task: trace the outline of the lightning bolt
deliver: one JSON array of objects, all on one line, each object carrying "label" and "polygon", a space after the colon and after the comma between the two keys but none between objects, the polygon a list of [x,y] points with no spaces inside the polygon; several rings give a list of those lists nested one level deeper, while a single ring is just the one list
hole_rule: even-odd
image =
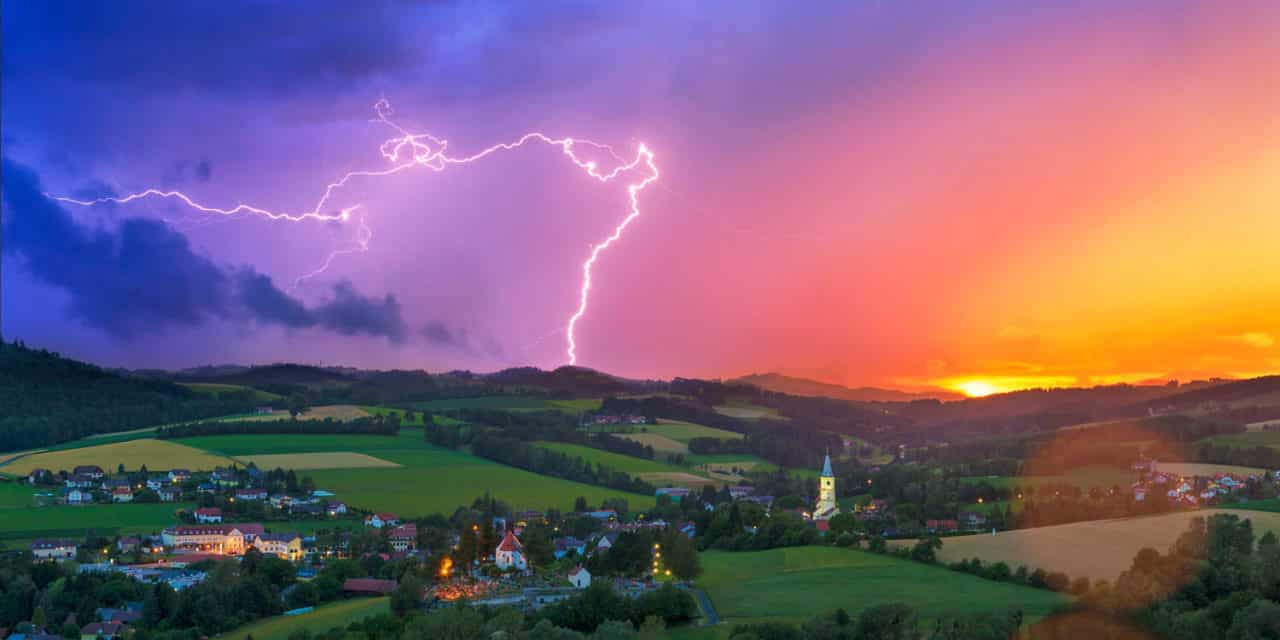
[{"label": "lightning bolt", "polygon": [[[199,212],[224,216],[252,215],[283,222],[348,222],[363,206],[359,204],[342,209],[337,213],[323,213],[330,199],[353,179],[391,176],[415,168],[423,168],[438,172],[445,171],[449,166],[474,163],[499,152],[515,150],[533,142],[559,148],[565,157],[588,176],[602,183],[607,183],[638,170],[643,172],[640,178],[627,185],[629,210],[610,235],[593,245],[581,268],[582,277],[577,306],[565,324],[567,363],[577,365],[576,327],[587,312],[592,284],[592,270],[602,253],[621,238],[626,228],[641,215],[639,200],[640,192],[660,178],[655,155],[644,143],[639,144],[634,158],[628,161],[607,144],[571,137],[555,138],[541,132],[529,132],[510,142],[499,143],[467,156],[448,156],[448,141],[428,133],[411,133],[392,120],[394,110],[386,97],[375,102],[373,122],[389,127],[399,134],[383,142],[378,151],[391,166],[382,169],[351,171],[327,185],[311,210],[296,213],[278,212],[243,203],[227,208],[207,206],[178,191],[151,189],[123,196],[85,200],[49,194],[44,195],[56,201],[83,206],[92,206],[110,203],[125,204],[147,198],[175,199]],[[373,235],[362,212],[359,219],[355,246],[332,251],[318,268],[297,278],[294,287],[327,271],[338,256],[367,252]],[[576,152],[580,147],[608,154],[615,164],[606,172],[596,160],[585,159]]]}]

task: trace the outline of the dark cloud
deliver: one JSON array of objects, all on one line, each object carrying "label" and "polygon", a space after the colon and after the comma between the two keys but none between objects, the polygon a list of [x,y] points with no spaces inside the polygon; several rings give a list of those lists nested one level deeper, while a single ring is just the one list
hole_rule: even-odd
[{"label": "dark cloud", "polygon": [[381,299],[364,297],[348,282],[336,284],[329,300],[311,309],[278,289],[268,277],[248,268],[229,271],[193,251],[186,237],[157,221],[138,218],[125,219],[116,230],[87,228],[74,220],[63,208],[43,195],[38,177],[29,168],[3,159],[4,251],[22,256],[31,275],[70,294],[70,314],[86,324],[125,339],[174,327],[196,327],[214,318],[246,319],[293,328],[319,327],[339,334],[380,336],[399,344],[407,334],[398,301],[390,293]]},{"label": "dark cloud", "polygon": [[[310,88],[335,88],[400,68],[412,61],[414,40],[401,33],[401,24],[411,8],[396,0],[373,0],[356,5],[333,1],[309,2],[306,7],[262,0],[224,3],[187,4],[156,0],[122,3],[99,0],[52,0],[33,3],[5,3],[4,40],[6,45],[3,74],[37,74],[42,77],[174,93],[191,89],[221,93],[258,94],[289,94]],[[37,56],[39,65],[29,64]]]},{"label": "dark cloud", "polygon": [[437,320],[432,320],[422,327],[419,333],[430,343],[440,346],[446,346],[470,351],[470,345],[466,331],[463,327],[453,331],[443,323]]}]

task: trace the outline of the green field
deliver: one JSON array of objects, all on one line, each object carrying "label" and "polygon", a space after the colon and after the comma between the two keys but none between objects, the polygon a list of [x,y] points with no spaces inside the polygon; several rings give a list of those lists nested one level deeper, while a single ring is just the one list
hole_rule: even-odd
[{"label": "green field", "polygon": [[981,476],[962,478],[962,481],[974,484],[985,483],[998,488],[1009,488],[1048,484],[1066,484],[1078,486],[1086,490],[1093,487],[1108,489],[1114,486],[1127,487],[1137,478],[1137,473],[1130,470],[1104,466],[1087,466],[1071,469],[1062,475],[1054,476],[985,477]]},{"label": "green field", "polygon": [[713,438],[724,440],[743,439],[743,434],[682,421],[669,420],[661,419],[657,424],[644,426],[647,432],[662,435],[676,441],[686,444],[691,440],[698,437]]},{"label": "green field", "polygon": [[60,506],[13,508],[0,509],[0,539],[12,546],[18,542],[37,538],[66,537],[76,539],[83,538],[89,528],[103,535],[114,535],[122,533],[145,533],[157,531],[176,522],[174,514],[177,509],[193,507],[188,503],[161,503],[157,504],[100,504],[81,506]]},{"label": "green field", "polygon": [[1247,432],[1227,435],[1215,436],[1199,441],[1198,444],[1206,443],[1215,445],[1242,448],[1252,448],[1260,446],[1280,449],[1280,431],[1249,431]]},{"label": "green field", "polygon": [[[39,489],[14,481],[0,482],[0,510],[34,506],[34,494],[38,491],[47,489]],[[58,491],[57,487],[49,490]]]},{"label": "green field", "polygon": [[362,598],[339,601],[320,606],[307,613],[293,616],[276,616],[256,621],[230,632],[216,636],[214,640],[242,640],[250,636],[256,640],[286,640],[292,633],[304,629],[314,634],[325,632],[334,627],[343,626],[365,618],[390,612],[389,598],[382,598]]},{"label": "green field", "polygon": [[987,580],[941,568],[861,551],[811,546],[755,552],[706,552],[701,555],[704,573],[698,584],[709,594],[722,620],[721,627],[747,622],[769,620],[800,621],[841,608],[853,614],[871,605],[900,602],[910,605],[926,620],[946,615],[1021,608],[1031,621],[1047,615],[1068,602],[1067,598],[1053,592]]},{"label": "green field", "polygon": [[249,387],[238,385],[214,383],[178,383],[199,393],[207,393],[211,394],[232,391],[252,391],[255,399],[264,402],[280,399],[280,395]]},{"label": "green field", "polygon": [[751,471],[773,471],[777,469],[776,465],[758,456],[747,454],[687,454],[684,459],[692,464],[699,465],[707,464],[718,465],[740,465]]},{"label": "green field", "polygon": [[675,472],[688,472],[685,468],[656,461],[615,453],[580,445],[554,442],[538,442],[537,446],[571,456],[581,457],[593,464],[602,464],[609,468],[631,474],[646,473]]},{"label": "green field", "polygon": [[517,508],[543,509],[553,507],[569,510],[577,496],[584,496],[594,505],[608,497],[625,497],[632,508],[647,508],[654,503],[654,497],[627,493],[540,475],[500,464],[462,452],[445,449],[425,442],[421,428],[406,428],[396,437],[356,435],[250,435],[206,436],[181,439],[182,444],[229,456],[322,452],[346,452],[363,453],[402,465],[398,468],[338,469],[307,471],[319,487],[336,493],[339,500],[356,507],[381,511],[390,511],[402,516],[417,516],[437,512],[451,514],[457,507],[467,505],[487,491]]}]

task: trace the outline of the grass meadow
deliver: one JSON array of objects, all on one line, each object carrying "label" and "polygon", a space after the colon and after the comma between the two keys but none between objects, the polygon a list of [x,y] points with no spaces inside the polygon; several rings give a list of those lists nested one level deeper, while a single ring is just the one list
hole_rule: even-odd
[{"label": "grass meadow", "polygon": [[307,613],[291,616],[276,616],[255,621],[230,632],[216,636],[213,640],[243,640],[251,636],[254,640],[286,640],[295,632],[305,630],[314,634],[323,633],[334,627],[341,626],[390,611],[389,598],[358,598],[334,602],[320,606]]},{"label": "grass meadow", "polygon": [[851,614],[873,605],[901,602],[910,605],[926,620],[946,615],[1021,608],[1031,621],[1049,614],[1070,601],[1060,594],[1007,583],[999,583],[937,567],[868,552],[827,547],[808,546],[756,552],[706,552],[701,555],[704,572],[697,584],[708,592],[722,620],[721,628],[754,621],[779,620],[798,622],[842,607]]}]

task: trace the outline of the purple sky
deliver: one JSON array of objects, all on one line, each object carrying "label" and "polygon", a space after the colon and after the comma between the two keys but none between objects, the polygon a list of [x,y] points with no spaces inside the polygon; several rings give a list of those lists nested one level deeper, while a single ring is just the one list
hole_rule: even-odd
[{"label": "purple sky", "polygon": [[[987,267],[982,258],[1016,245],[990,235],[956,243],[939,201],[979,211],[982,201],[952,191],[975,163],[1012,144],[1013,168],[1039,156],[1032,140],[1074,115],[1073,96],[1132,83],[1188,47],[1219,45],[1217,30],[1199,27],[1212,5],[1159,2],[1097,3],[958,2],[702,3],[455,3],[391,1],[350,3],[4,2],[3,119],[6,242],[2,274],[5,335],[106,364],[137,367],[288,361],[438,370],[564,363],[564,323],[576,306],[582,260],[627,212],[624,184],[595,184],[550,147],[531,146],[471,165],[354,181],[333,200],[334,208],[362,202],[372,234],[368,252],[338,256],[326,273],[293,290],[290,283],[357,239],[357,225],[208,215],[164,199],[90,208],[34,202],[39,191],[83,197],[175,188],[212,207],[247,204],[293,213],[311,208],[327,182],[351,170],[385,168],[377,147],[390,133],[371,119],[378,98],[390,100],[403,127],[448,138],[453,153],[466,154],[531,130],[608,142],[630,157],[642,141],[655,150],[663,178],[641,194],[642,215],[599,260],[590,307],[579,329],[580,364],[631,376],[726,375],[773,369],[849,383],[882,383],[927,376],[969,338],[954,327],[996,333],[1019,318],[947,318],[959,282]],[[1275,13],[1258,5],[1240,17],[1273,25]],[[1148,63],[1115,67],[1137,46]]]}]

